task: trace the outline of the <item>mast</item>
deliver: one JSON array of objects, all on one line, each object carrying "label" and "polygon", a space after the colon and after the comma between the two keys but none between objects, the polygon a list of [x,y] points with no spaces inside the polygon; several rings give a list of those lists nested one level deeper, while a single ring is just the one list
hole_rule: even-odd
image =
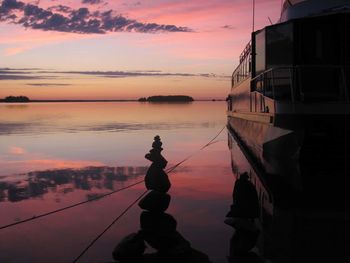
[{"label": "mast", "polygon": [[252,21],[252,32],[254,32],[255,26],[255,0],[253,0],[253,12],[252,16],[253,14]]}]

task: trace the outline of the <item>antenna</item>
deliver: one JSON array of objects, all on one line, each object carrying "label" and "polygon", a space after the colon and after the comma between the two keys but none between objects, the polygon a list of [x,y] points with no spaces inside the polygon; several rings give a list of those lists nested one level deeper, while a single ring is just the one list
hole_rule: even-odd
[{"label": "antenna", "polygon": [[252,32],[254,32],[255,26],[255,0],[253,0],[253,15],[252,28]]},{"label": "antenna", "polygon": [[272,26],[273,24],[273,23],[269,16],[268,15],[268,19],[271,24]]}]

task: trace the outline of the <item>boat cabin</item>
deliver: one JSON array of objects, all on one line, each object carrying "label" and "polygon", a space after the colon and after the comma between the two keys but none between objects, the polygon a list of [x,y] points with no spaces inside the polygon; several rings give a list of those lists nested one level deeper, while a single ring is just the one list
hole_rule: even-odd
[{"label": "boat cabin", "polygon": [[339,13],[295,19],[269,26],[252,33],[252,41],[247,46],[240,57],[240,63],[232,76],[232,90],[230,96],[229,110],[234,111],[267,112],[271,110],[275,111],[275,101],[282,103],[302,103],[315,102],[338,103],[348,103],[350,99],[350,36],[349,32],[350,24],[350,13]]}]

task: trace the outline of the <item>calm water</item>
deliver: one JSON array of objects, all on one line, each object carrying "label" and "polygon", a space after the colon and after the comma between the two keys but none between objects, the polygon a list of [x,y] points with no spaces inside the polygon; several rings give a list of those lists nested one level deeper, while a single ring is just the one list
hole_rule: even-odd
[{"label": "calm water", "polygon": [[[154,135],[160,135],[163,143],[163,156],[169,161],[168,168],[195,152],[217,134],[226,123],[225,102],[198,102],[190,104],[154,104],[131,102],[124,103],[57,103],[0,105],[0,226],[56,209],[109,192],[143,179],[149,163],[143,156],[150,150]],[[169,175],[172,185],[170,192],[172,199],[168,212],[176,218],[179,232],[191,243],[192,247],[208,255],[212,262],[227,262],[226,258],[229,253],[229,244],[232,231],[223,221],[231,201],[231,197],[234,180],[230,165],[230,155],[227,145],[227,134],[225,130],[218,138],[218,142],[201,151]],[[145,190],[144,183],[135,187],[94,202],[24,224],[0,231],[0,262],[71,262],[86,246],[93,239]],[[139,230],[139,217],[142,210],[136,205],[95,244],[82,259],[81,262],[101,262],[112,261],[111,252],[118,242],[126,235]]]}]

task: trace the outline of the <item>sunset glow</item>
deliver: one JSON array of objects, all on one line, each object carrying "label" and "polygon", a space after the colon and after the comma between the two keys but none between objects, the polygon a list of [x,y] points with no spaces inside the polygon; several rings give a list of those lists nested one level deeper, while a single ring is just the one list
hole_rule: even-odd
[{"label": "sunset glow", "polygon": [[[225,0],[187,1],[181,0],[133,1],[64,1],[56,2],[45,0],[36,3],[32,1],[2,0],[0,8],[0,98],[11,95],[24,95],[34,99],[136,99],[143,96],[178,94],[190,95],[197,99],[225,98],[230,85],[230,76],[238,61],[238,56],[250,38],[252,27],[252,2],[244,0]],[[278,21],[280,9],[280,0],[257,0],[256,5],[255,30],[270,23],[269,18],[274,22]]]}]

